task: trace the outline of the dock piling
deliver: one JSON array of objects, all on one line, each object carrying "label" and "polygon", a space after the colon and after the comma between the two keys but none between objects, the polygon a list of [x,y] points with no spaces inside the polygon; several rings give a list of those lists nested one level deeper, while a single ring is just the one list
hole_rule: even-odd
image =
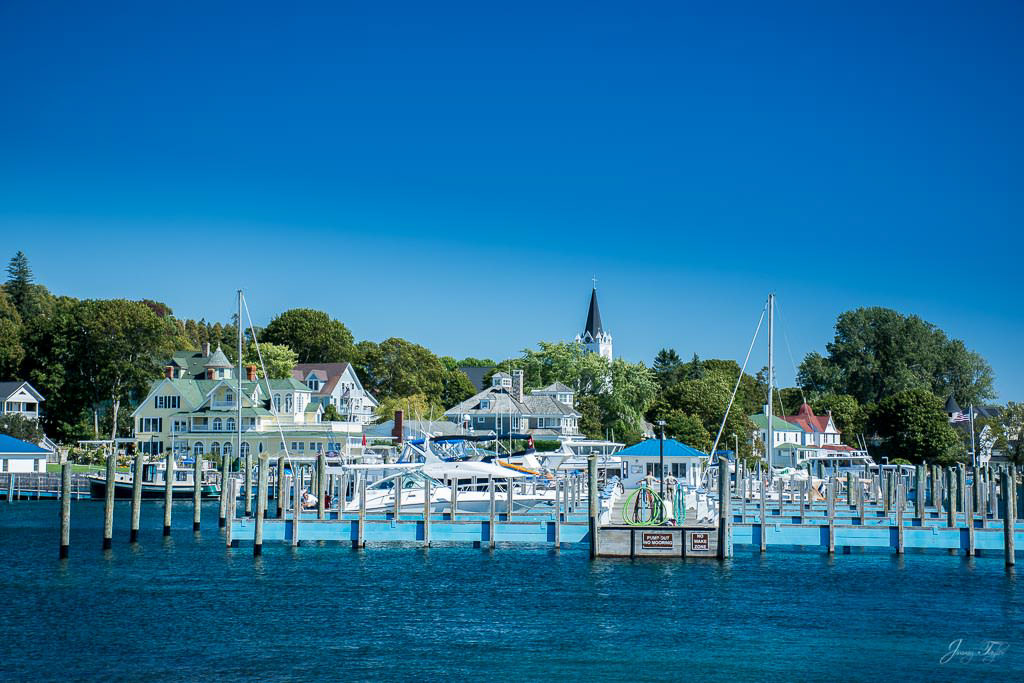
[{"label": "dock piling", "polygon": [[284,512],[285,508],[284,503],[284,484],[285,480],[284,475],[285,461],[285,457],[282,453],[277,460],[277,467],[275,477],[275,490],[276,518],[281,519],[284,517]]},{"label": "dock piling", "polygon": [[359,478],[359,505],[357,531],[357,538],[355,542],[355,547],[360,548],[365,547],[366,504],[366,483],[365,478]]},{"label": "dock piling", "polygon": [[254,556],[258,556],[262,554],[263,536],[263,527],[267,504],[267,492],[269,459],[266,454],[259,455],[259,463],[257,493],[257,501],[254,534],[254,544],[253,548]]},{"label": "dock piling", "polygon": [[[597,459],[595,454],[588,456],[588,513],[590,534],[590,556],[592,560],[597,557],[599,553],[599,535],[597,469]],[[509,507],[509,512],[511,516],[511,494],[510,492]]]},{"label": "dock piling", "polygon": [[60,520],[60,538],[59,559],[65,559],[69,556],[70,536],[70,529],[72,482],[72,464],[66,461],[61,464],[61,497]]},{"label": "dock piling", "polygon": [[326,468],[326,456],[322,449],[317,452],[316,469],[316,483],[317,507],[317,519],[324,520],[326,516],[326,501],[325,499],[327,479]]},{"label": "dock piling", "polygon": [[926,501],[925,482],[925,469],[924,465],[918,465],[915,469],[915,515],[919,520],[923,520],[925,516],[925,505]]},{"label": "dock piling", "polygon": [[423,521],[423,547],[430,547],[430,532],[431,494],[431,479],[427,477],[424,483],[424,498]]},{"label": "dock piling", "polygon": [[135,454],[134,463],[134,468],[131,505],[130,543],[137,543],[140,524],[143,469],[143,456],[141,452]]},{"label": "dock piling", "polygon": [[203,457],[197,453],[193,453],[193,474],[194,481],[193,492],[193,532],[199,532],[201,523],[201,502],[203,482],[202,483],[203,465]]},{"label": "dock piling", "polygon": [[106,464],[106,480],[104,510],[104,516],[103,549],[108,551],[112,546],[113,517],[116,481],[116,453],[112,451],[107,455]]},{"label": "dock piling", "polygon": [[171,520],[172,512],[174,473],[174,463],[173,448],[167,451],[165,469],[164,515],[163,524],[163,536],[169,536],[171,532]]},{"label": "dock piling", "polygon": [[1014,499],[1016,492],[1016,483],[1015,468],[1011,466],[1003,470],[1001,477],[1005,562],[1007,567],[1015,566],[1015,519],[1016,507]]},{"label": "dock piling", "polygon": [[299,528],[302,505],[301,470],[300,468],[293,468],[300,470],[293,475],[292,479],[295,483],[295,488],[292,500],[293,511],[291,544],[293,547],[299,545]]},{"label": "dock piling", "polygon": [[[719,459],[719,489],[718,556],[720,560],[732,557],[731,527],[731,495],[728,459],[720,454]],[[781,504],[781,481],[780,483],[780,506]],[[594,484],[591,495],[593,497]]]}]

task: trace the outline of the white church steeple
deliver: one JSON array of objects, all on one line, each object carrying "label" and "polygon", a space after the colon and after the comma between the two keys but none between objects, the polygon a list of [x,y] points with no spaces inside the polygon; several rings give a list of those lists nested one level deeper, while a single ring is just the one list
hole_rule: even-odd
[{"label": "white church steeple", "polygon": [[586,324],[583,333],[576,337],[577,343],[583,344],[588,351],[595,353],[610,360],[612,359],[613,342],[611,334],[603,328],[596,292],[596,279],[590,301]]}]

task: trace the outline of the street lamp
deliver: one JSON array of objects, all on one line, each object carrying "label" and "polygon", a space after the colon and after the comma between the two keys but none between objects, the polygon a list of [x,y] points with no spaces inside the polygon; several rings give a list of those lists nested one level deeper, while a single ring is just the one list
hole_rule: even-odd
[{"label": "street lamp", "polygon": [[664,453],[664,433],[665,421],[660,419],[657,423],[661,428],[659,447],[659,466],[660,494],[662,498],[664,498],[665,492],[665,476]]}]

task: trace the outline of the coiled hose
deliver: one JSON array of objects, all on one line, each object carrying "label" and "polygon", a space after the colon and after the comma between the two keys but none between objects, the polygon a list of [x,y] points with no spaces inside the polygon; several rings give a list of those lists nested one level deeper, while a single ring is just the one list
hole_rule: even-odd
[{"label": "coiled hose", "polygon": [[650,526],[664,524],[666,512],[664,502],[658,494],[646,486],[642,486],[631,493],[623,503],[623,520],[626,525],[633,526]]}]

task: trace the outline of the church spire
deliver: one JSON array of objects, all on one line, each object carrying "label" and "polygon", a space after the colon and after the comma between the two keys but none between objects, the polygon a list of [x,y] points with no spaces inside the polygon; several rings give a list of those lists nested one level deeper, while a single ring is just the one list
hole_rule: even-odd
[{"label": "church spire", "polygon": [[591,339],[597,339],[598,335],[604,332],[601,317],[597,299],[596,284],[591,296],[586,324],[584,332],[584,336],[589,335]]},{"label": "church spire", "polygon": [[583,344],[588,351],[595,353],[610,360],[612,359],[612,335],[604,328],[598,303],[595,280],[591,295],[585,327],[584,331],[576,337],[577,343]]}]

